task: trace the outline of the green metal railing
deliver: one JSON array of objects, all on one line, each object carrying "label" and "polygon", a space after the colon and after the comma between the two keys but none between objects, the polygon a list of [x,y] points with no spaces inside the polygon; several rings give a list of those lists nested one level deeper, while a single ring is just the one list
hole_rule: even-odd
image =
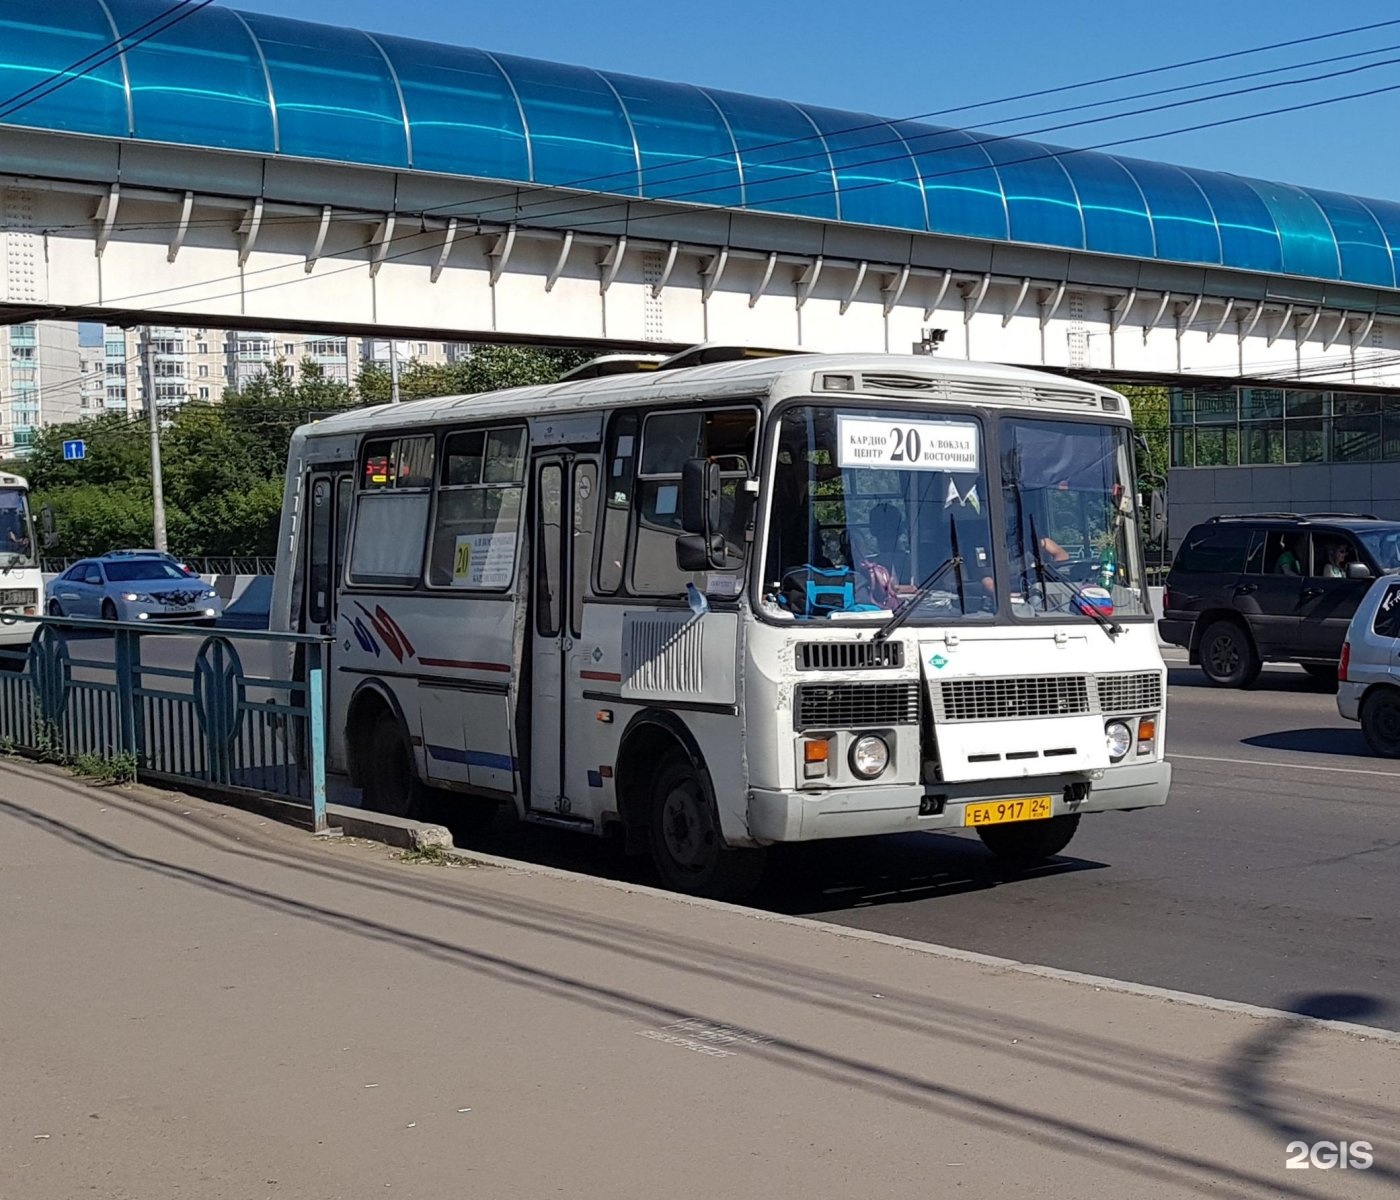
[{"label": "green metal railing", "polygon": [[[0,744],[19,752],[66,761],[86,756],[133,761],[138,778],[253,796],[270,796],[308,804],[315,832],[326,831],[325,637],[227,629],[212,631],[133,622],[47,617],[15,619],[36,626],[29,646],[0,647]],[[276,666],[258,675],[247,672],[237,646],[262,646]]]}]

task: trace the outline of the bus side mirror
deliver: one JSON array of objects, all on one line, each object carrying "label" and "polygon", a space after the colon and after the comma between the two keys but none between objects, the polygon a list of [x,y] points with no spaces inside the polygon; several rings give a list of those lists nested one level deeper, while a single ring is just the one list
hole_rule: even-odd
[{"label": "bus side mirror", "polygon": [[57,524],[52,504],[45,504],[41,512],[41,519],[42,541],[45,548],[49,549],[56,545],[58,541]]},{"label": "bus side mirror", "polygon": [[687,572],[721,569],[725,566],[725,548],[722,536],[713,531],[714,522],[720,508],[722,491],[721,469],[719,463],[701,458],[691,458],[683,463],[680,502],[681,527],[686,531],[675,543],[678,569]]},{"label": "bus side mirror", "polygon": [[1372,574],[1370,569],[1366,564],[1358,562],[1352,562],[1347,564],[1346,574],[1348,579],[1359,580],[1364,580],[1372,578]]},{"label": "bus side mirror", "polygon": [[1165,535],[1167,524],[1167,514],[1164,494],[1160,491],[1154,491],[1151,496],[1149,507],[1149,540],[1154,543],[1161,542]]}]

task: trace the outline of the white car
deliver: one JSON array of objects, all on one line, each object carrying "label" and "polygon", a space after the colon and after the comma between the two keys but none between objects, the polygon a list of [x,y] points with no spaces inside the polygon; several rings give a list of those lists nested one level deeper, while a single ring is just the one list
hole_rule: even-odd
[{"label": "white car", "polygon": [[1339,663],[1337,703],[1341,717],[1360,721],[1368,746],[1377,756],[1400,758],[1400,575],[1383,575],[1374,581],[1351,620]]}]

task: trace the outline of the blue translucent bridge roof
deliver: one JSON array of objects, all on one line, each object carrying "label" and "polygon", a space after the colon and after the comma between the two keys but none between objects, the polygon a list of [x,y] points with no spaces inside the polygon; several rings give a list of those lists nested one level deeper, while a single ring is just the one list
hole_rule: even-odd
[{"label": "blue translucent bridge roof", "polygon": [[[0,119],[4,123],[75,133],[379,166],[765,212],[1396,288],[1400,280],[1400,204],[934,126],[316,24],[211,6],[141,43],[169,0],[0,0],[0,97],[14,96],[82,63],[99,63],[79,77]],[[132,48],[103,61],[120,34]]]}]

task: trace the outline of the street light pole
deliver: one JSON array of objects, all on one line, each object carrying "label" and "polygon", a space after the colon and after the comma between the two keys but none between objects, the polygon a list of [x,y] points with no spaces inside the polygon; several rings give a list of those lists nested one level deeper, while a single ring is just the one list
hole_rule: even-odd
[{"label": "street light pole", "polygon": [[159,414],[156,396],[152,358],[153,351],[150,326],[141,327],[141,365],[150,436],[151,473],[153,506],[154,548],[165,553],[168,549],[159,436]]}]

